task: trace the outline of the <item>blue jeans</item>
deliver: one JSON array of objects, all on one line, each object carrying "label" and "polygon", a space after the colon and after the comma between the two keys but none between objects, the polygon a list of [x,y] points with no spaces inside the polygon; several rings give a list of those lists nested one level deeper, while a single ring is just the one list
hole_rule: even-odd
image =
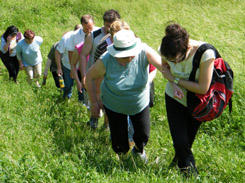
[{"label": "blue jeans", "polygon": [[[70,77],[70,72],[72,71],[68,69],[62,65],[63,75],[65,86],[63,89],[63,97],[65,100],[66,96],[69,100],[71,98],[72,94],[72,89],[74,81],[74,79]],[[82,102],[84,101],[84,98],[83,93],[82,93],[78,91],[78,100]]]},{"label": "blue jeans", "polygon": [[132,122],[129,116],[128,117],[128,137],[129,141],[133,141],[133,138],[134,130]]}]

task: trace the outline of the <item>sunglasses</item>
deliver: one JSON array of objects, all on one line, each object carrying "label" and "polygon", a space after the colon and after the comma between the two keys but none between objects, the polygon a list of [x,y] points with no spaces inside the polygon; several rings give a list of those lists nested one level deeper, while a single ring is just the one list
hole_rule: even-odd
[{"label": "sunglasses", "polygon": [[186,54],[182,55],[179,59],[173,60],[166,59],[170,62],[177,63],[182,61],[185,60],[186,56]]}]

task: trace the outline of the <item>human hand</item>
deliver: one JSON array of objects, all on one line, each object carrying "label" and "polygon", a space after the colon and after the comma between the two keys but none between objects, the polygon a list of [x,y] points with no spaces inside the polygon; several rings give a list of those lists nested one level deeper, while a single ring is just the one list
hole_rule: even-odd
[{"label": "human hand", "polygon": [[19,66],[20,71],[21,70],[24,70],[25,68],[23,63],[22,62]]},{"label": "human hand", "polygon": [[12,36],[10,34],[7,38],[7,42],[10,43],[12,39]]},{"label": "human hand", "polygon": [[63,75],[62,69],[60,68],[57,69],[57,74],[59,77]]},{"label": "human hand", "polygon": [[174,97],[180,99],[184,97],[184,94],[182,90],[174,83],[172,84],[173,88]]}]

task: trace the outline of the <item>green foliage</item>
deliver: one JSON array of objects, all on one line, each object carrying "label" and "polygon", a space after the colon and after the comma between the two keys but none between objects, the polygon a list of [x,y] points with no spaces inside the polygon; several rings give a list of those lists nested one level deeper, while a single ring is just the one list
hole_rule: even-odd
[{"label": "green foliage", "polygon": [[60,39],[64,32],[72,30],[76,24],[80,23],[80,17],[84,14],[92,14],[97,26],[103,26],[102,18],[105,11],[112,8],[119,11],[123,20],[129,23],[132,29],[142,40],[155,49],[157,49],[164,34],[164,28],[168,21],[174,21],[179,23],[187,29],[193,39],[206,41],[216,46],[223,57],[233,68],[235,77],[234,82],[233,108],[232,115],[226,108],[221,117],[211,122],[207,122],[202,125],[193,148],[200,177],[187,179],[180,175],[177,168],[167,168],[174,155],[171,138],[168,127],[165,108],[164,93],[166,82],[159,73],[155,79],[156,93],[155,107],[151,109],[151,135],[145,150],[149,157],[149,162],[146,166],[131,156],[125,161],[118,161],[111,147],[109,132],[102,129],[103,118],[99,123],[99,129],[95,131],[91,130],[86,124],[89,118],[86,108],[77,102],[76,88],[70,101],[63,101],[60,93],[56,89],[51,74],[49,73],[46,87],[38,89],[27,84],[25,73],[21,71],[18,77],[18,85],[8,81],[8,75],[4,66],[0,62],[0,88],[1,92],[0,101],[0,182],[172,182],[244,182],[245,153],[244,128],[245,115],[244,100],[245,87],[244,62],[244,8],[242,0],[188,0],[151,1],[143,0],[99,0],[62,0],[58,1],[46,0],[33,1],[29,0],[0,0],[0,29],[1,35],[9,25],[16,25],[22,33],[27,29],[33,29],[39,35],[43,37],[44,41],[41,47],[44,68],[46,61],[46,57],[52,44]]}]

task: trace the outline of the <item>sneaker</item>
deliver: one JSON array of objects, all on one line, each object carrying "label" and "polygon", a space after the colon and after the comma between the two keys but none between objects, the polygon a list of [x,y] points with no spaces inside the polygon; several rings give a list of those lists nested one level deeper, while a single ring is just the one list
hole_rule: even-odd
[{"label": "sneaker", "polygon": [[134,155],[135,156],[139,156],[142,161],[143,161],[146,165],[148,161],[147,156],[145,151],[144,149],[142,153],[141,153],[137,151],[135,147],[132,149],[133,156]]},{"label": "sneaker", "polygon": [[38,81],[36,83],[36,87],[38,88],[42,88],[41,87]]},{"label": "sneaker", "polygon": [[181,173],[187,178],[192,177],[198,177],[199,175],[199,173],[196,168],[197,167],[189,166],[188,167],[180,168]]},{"label": "sneaker", "polygon": [[109,131],[110,129],[109,128],[109,124],[108,123],[104,123],[102,127],[104,130]]}]

